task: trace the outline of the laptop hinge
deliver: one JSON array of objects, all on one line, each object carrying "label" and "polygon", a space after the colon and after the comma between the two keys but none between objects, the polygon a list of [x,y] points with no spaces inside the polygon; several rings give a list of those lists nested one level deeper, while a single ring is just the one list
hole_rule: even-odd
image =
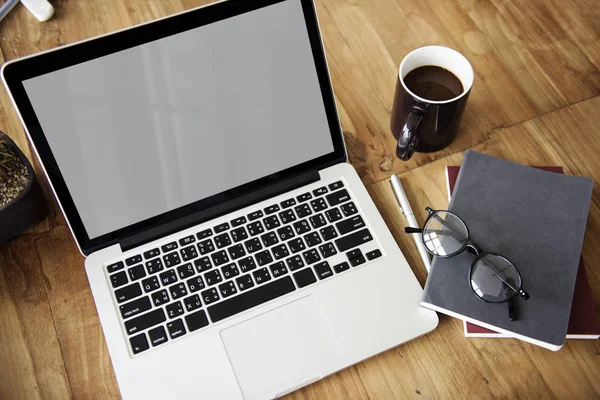
[{"label": "laptop hinge", "polygon": [[235,211],[267,199],[317,181],[321,178],[317,170],[312,170],[275,183],[230,200],[196,212],[164,224],[147,229],[128,236],[119,241],[122,251],[124,252],[168,235],[201,223]]}]

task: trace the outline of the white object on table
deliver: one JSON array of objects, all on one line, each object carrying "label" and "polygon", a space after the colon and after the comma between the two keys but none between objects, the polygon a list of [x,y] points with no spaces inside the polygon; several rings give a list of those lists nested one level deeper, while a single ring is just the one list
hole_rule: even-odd
[{"label": "white object on table", "polygon": [[[406,218],[409,227],[415,228],[419,228],[413,212],[399,178],[395,174],[390,178],[390,182],[399,205],[402,212]],[[421,239],[421,234],[412,234],[414,240],[418,249],[426,269],[429,273],[430,267],[430,262],[429,255]]]},{"label": "white object on table", "polygon": [[46,0],[21,0],[21,3],[41,22],[49,20],[54,14],[54,9],[52,5]]}]

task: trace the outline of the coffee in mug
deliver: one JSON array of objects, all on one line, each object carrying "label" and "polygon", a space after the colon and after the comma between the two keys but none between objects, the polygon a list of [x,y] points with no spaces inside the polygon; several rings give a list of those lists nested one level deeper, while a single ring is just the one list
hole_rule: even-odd
[{"label": "coffee in mug", "polygon": [[414,50],[405,57],[400,66],[392,112],[391,129],[394,136],[397,140],[396,154],[401,159],[408,160],[415,151],[422,152],[438,151],[446,147],[454,140],[473,82],[474,73],[470,64],[466,58],[454,50],[441,46],[428,46]]}]

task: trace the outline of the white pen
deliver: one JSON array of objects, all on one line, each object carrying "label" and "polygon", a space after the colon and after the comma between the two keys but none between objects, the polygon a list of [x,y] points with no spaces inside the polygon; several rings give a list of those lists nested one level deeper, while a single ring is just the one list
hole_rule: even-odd
[{"label": "white pen", "polygon": [[[399,178],[395,174],[390,177],[390,182],[400,207],[401,211],[405,216],[409,227],[419,228],[408,200]],[[429,255],[421,239],[421,234],[412,234],[412,235],[420,254],[426,269],[429,273],[430,267],[430,262]]]}]

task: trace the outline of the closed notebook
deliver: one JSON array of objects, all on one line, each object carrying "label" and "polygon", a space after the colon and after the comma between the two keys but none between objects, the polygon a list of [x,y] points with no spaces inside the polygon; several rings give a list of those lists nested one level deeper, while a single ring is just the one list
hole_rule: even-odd
[{"label": "closed notebook", "polygon": [[516,265],[522,275],[524,287],[531,297],[528,301],[515,299],[518,321],[509,321],[506,303],[495,304],[485,303],[473,294],[468,281],[468,272],[474,257],[466,251],[452,258],[434,258],[424,291],[422,305],[435,310],[555,351],[564,345],[593,184],[590,178],[563,175],[536,169],[467,150],[455,186],[449,209],[460,216],[469,228],[471,240],[478,244],[483,251],[503,254]]},{"label": "closed notebook", "polygon": [[[600,338],[600,316],[595,306],[588,280],[584,263],[582,257],[580,257],[574,292],[571,309],[566,339],[596,339]],[[487,329],[475,324],[464,322],[464,331],[465,337],[478,338],[511,338],[511,336]],[[448,199],[450,200],[458,174],[460,167],[456,166],[448,166],[446,169],[446,174],[448,190]],[[541,167],[535,167],[544,170],[562,174],[564,168],[557,166],[545,166]]]}]

